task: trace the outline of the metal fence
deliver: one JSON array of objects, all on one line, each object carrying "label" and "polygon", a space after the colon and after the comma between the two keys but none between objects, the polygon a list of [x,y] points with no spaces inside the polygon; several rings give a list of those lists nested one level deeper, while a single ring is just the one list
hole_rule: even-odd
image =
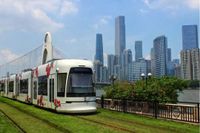
[{"label": "metal fence", "polygon": [[200,123],[200,118],[199,120],[200,115],[199,114],[200,112],[199,107],[199,103],[185,103],[171,104],[167,103],[165,104],[156,102],[144,101],[124,100],[115,99],[111,99],[97,98],[97,105],[99,108],[103,108],[111,110],[129,113],[133,113],[138,114],[151,116],[157,118],[163,118],[176,120],[189,122],[196,123]]}]

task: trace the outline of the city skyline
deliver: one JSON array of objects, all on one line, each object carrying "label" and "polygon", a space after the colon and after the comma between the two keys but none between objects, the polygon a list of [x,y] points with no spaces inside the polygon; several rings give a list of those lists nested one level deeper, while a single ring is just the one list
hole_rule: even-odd
[{"label": "city skyline", "polygon": [[[60,1],[62,0],[44,2],[36,0],[37,1],[15,1],[9,0],[0,2],[0,14],[1,18],[0,25],[2,27],[0,31],[0,57],[1,59],[0,64],[4,63],[17,57],[22,55],[39,46],[43,43],[43,36],[46,31],[52,32],[53,44],[56,47],[60,48],[65,54],[67,58],[84,58],[92,60],[94,59],[95,51],[95,33],[102,33],[104,40],[104,54],[114,54],[115,36],[114,38],[115,17],[120,16],[125,16],[126,22],[125,21],[126,29],[126,48],[134,51],[134,42],[140,39],[143,43],[143,58],[150,58],[150,50],[153,45],[153,39],[158,36],[165,35],[168,39],[168,45],[171,49],[173,59],[179,57],[182,46],[181,29],[182,25],[189,25],[198,24],[198,18],[199,12],[198,1],[194,0],[177,1],[167,0],[160,1],[156,0],[155,1],[145,0],[138,1],[134,0],[122,1],[112,1],[108,4],[104,1],[92,1],[73,0],[75,1],[67,0]],[[93,4],[93,7],[88,8],[88,4]]]}]

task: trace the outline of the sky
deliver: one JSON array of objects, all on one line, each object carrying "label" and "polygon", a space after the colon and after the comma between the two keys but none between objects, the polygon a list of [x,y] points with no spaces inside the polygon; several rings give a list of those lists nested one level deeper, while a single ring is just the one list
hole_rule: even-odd
[{"label": "sky", "polygon": [[132,50],[133,58],[135,53],[134,48],[134,42],[137,40],[143,40],[143,56],[148,59],[150,58],[150,50],[153,46],[153,40],[160,35],[165,35],[168,40],[168,47],[172,49],[172,58],[179,58],[180,52],[182,48],[182,34],[181,29],[182,25],[199,24],[199,9],[200,5],[199,0],[0,0],[0,64],[3,64],[20,56],[43,44],[45,32],[49,31],[52,35],[53,45],[65,54],[66,58],[73,58],[94,60],[95,53],[96,33],[103,33],[103,41],[104,55],[110,54],[114,54],[115,26],[115,18],[121,15],[125,16],[126,34],[126,48]]}]

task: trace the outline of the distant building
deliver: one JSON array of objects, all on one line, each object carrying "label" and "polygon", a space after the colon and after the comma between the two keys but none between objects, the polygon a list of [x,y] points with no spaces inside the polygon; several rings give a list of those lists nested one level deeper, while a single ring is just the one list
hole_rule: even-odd
[{"label": "distant building", "polygon": [[154,43],[153,48],[151,52],[152,58],[152,72],[154,76],[159,77],[166,75],[167,75],[167,38],[164,36],[160,36],[154,39]]},{"label": "distant building", "polygon": [[98,34],[100,33],[96,34],[96,51],[95,58],[96,62],[97,60],[103,65],[104,60],[103,59],[103,43],[102,34]]},{"label": "distant building", "polygon": [[115,56],[113,55],[109,55],[107,56],[108,60],[107,58],[108,72],[108,76],[110,76],[114,75],[114,70],[115,60]]},{"label": "distant building", "polygon": [[196,48],[197,49],[192,49],[191,52],[191,58],[192,64],[191,62],[192,66],[192,74],[193,72],[192,77],[193,75],[192,79],[195,80],[200,80],[200,49]]},{"label": "distant building", "polygon": [[151,60],[146,60],[147,70],[147,74],[149,73],[153,73],[151,71]]},{"label": "distant building", "polygon": [[129,64],[128,69],[129,69],[128,78],[129,81],[134,81],[139,80],[141,79],[141,75],[143,72],[146,76],[147,74],[147,64],[146,60],[141,58],[141,59],[136,60],[138,61],[133,61],[133,62]]},{"label": "distant building", "polygon": [[181,53],[181,76],[183,79],[194,80],[200,80],[200,51],[197,47],[196,49],[186,50],[182,50]]},{"label": "distant building", "polygon": [[94,66],[95,74],[94,72],[95,76],[95,82],[100,82],[101,81],[102,69],[103,66],[99,60],[95,60],[94,62]]},{"label": "distant building", "polygon": [[190,50],[196,48],[198,48],[198,30],[197,25],[183,25],[182,28],[182,42],[183,50]]},{"label": "distant building", "polygon": [[143,58],[142,51],[142,41],[135,41],[135,61],[136,61],[141,58]]},{"label": "distant building", "polygon": [[123,59],[122,55],[124,50],[125,50],[126,46],[125,26],[125,17],[123,16],[118,16],[117,18],[116,16],[115,23],[115,56],[116,56],[118,61],[116,62],[119,63],[120,67],[122,67],[122,57]]},{"label": "distant building", "polygon": [[181,78],[181,65],[179,64],[180,65],[176,65],[174,69],[174,76],[178,78]]},{"label": "distant building", "polygon": [[167,61],[170,62],[171,62],[171,48],[167,48]]},{"label": "distant building", "polygon": [[128,80],[128,75],[129,71],[128,70],[128,66],[132,61],[132,51],[129,49],[123,51],[123,56],[122,63],[123,65],[121,71],[122,69],[121,79],[124,80]]},{"label": "distant building", "polygon": [[117,80],[121,80],[121,70],[120,65],[114,65],[114,75],[116,76]]},{"label": "distant building", "polygon": [[108,71],[107,67],[103,66],[104,67],[100,67],[100,82],[109,82]]}]

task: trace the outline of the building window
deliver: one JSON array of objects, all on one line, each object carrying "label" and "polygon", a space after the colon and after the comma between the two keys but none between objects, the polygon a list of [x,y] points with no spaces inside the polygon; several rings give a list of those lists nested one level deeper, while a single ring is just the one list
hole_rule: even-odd
[{"label": "building window", "polygon": [[38,77],[38,95],[46,95],[47,97],[47,76],[40,76],[42,77]]},{"label": "building window", "polygon": [[9,84],[9,92],[13,92],[14,86],[14,81],[10,81]]},{"label": "building window", "polygon": [[22,79],[24,80],[20,80],[20,93],[28,94],[28,79]]}]

